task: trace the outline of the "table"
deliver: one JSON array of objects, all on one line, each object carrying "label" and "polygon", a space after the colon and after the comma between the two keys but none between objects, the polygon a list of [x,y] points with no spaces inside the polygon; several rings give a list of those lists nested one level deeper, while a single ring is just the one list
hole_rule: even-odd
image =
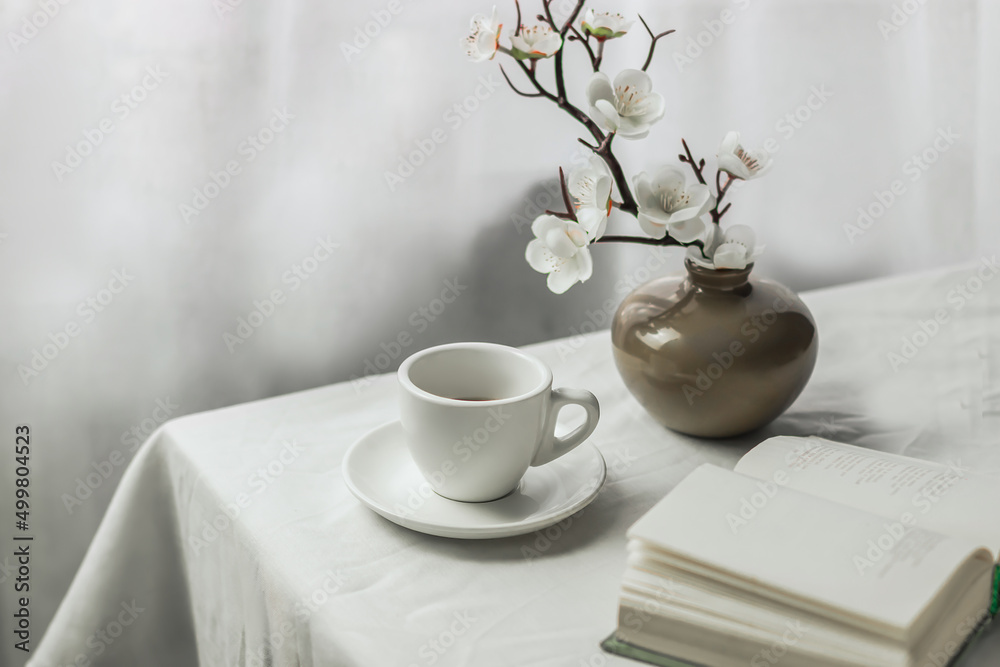
[{"label": "table", "polygon": [[[703,441],[660,428],[632,399],[615,372],[607,331],[530,347],[553,367],[556,384],[591,388],[601,400],[604,415],[592,439],[608,461],[608,483],[593,504],[559,525],[526,536],[484,541],[462,541],[426,536],[394,525],[365,508],[345,489],[339,466],[347,448],[367,431],[397,417],[394,376],[379,376],[364,385],[345,383],[180,418],[163,425],[145,444],[128,469],[71,588],[29,665],[196,665],[408,666],[453,665],[585,666],[637,664],[599,652],[598,644],[615,626],[617,588],[625,564],[625,529],[703,461],[731,467],[750,446],[774,434],[818,435],[883,450],[1000,472],[1000,279],[995,257],[976,264],[804,293],[818,323],[821,350],[813,379],[793,408],[764,430],[733,440]],[[995,628],[966,663],[970,667],[998,664],[1000,633]]]}]

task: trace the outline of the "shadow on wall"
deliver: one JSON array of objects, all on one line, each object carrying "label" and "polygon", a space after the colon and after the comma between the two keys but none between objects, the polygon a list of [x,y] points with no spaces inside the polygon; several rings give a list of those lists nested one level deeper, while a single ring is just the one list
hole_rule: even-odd
[{"label": "shadow on wall", "polygon": [[[525,258],[526,247],[533,238],[531,223],[535,216],[534,210],[528,214],[522,207],[481,232],[472,245],[469,256],[478,259],[464,270],[474,278],[470,288],[475,296],[456,311],[452,326],[472,332],[482,339],[518,346],[577,334],[586,321],[585,312],[597,308],[614,293],[614,262],[601,261],[603,252],[612,250],[608,246],[591,249],[595,260],[593,276],[584,283],[579,283],[563,294],[553,294],[546,285],[547,276],[531,269]],[[549,202],[547,195],[559,192],[558,181],[541,182],[525,194],[525,202]],[[564,208],[560,202],[551,207],[560,210]]]},{"label": "shadow on wall", "polygon": [[[592,329],[584,313],[594,310],[614,295],[614,261],[596,261],[592,278],[561,295],[554,294],[546,287],[546,276],[531,269],[525,260],[525,249],[533,237],[530,227],[532,219],[545,208],[553,192],[558,193],[558,184],[554,181],[539,183],[528,191],[520,203],[500,215],[476,236],[463,256],[463,263],[451,263],[435,272],[445,289],[441,297],[453,300],[444,304],[439,298],[423,305],[427,311],[399,312],[385,315],[383,330],[372,334],[382,344],[368,345],[372,356],[352,363],[348,376],[328,378],[332,382],[394,371],[405,357],[421,349],[444,343],[469,340],[484,341],[519,346],[556,338],[571,336]],[[408,326],[400,334],[413,340],[402,350],[398,350],[396,331],[387,327],[389,322],[407,322]],[[536,210],[523,202],[538,202],[542,207]],[[595,254],[611,249],[599,248]]]}]

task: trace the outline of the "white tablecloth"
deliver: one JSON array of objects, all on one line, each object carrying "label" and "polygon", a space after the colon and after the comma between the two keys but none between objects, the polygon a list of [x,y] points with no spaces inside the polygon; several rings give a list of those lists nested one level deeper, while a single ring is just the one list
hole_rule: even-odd
[{"label": "white tablecloth", "polygon": [[[625,530],[691,470],[706,461],[730,467],[750,447],[773,434],[816,434],[877,449],[1000,471],[1000,307],[1000,278],[986,259],[982,264],[824,290],[803,295],[818,321],[821,345],[817,370],[803,395],[785,415],[762,431],[730,441],[705,441],[670,433],[647,416],[627,392],[614,369],[608,332],[534,346],[530,349],[553,366],[556,384],[589,388],[600,398],[604,415],[592,439],[608,460],[608,483],[593,504],[560,525],[529,535],[498,540],[462,541],[426,536],[394,525],[362,506],[345,488],[339,466],[348,447],[367,431],[397,417],[394,376],[380,376],[363,386],[346,383],[181,418],[166,424],[149,439],[129,468],[69,592],[29,665],[36,667],[74,664],[227,667],[237,665],[419,665],[627,665],[636,663],[601,653],[597,645],[615,626],[617,588],[625,563]],[[994,629],[967,664],[982,667],[1000,663],[1000,634]]]}]

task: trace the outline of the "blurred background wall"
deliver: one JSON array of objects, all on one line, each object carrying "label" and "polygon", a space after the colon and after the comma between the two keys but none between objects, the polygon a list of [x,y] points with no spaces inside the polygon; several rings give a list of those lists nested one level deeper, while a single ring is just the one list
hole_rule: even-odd
[{"label": "blurred background wall", "polygon": [[[521,345],[603,325],[600,307],[649,255],[645,248],[597,247],[593,280],[556,297],[523,261],[532,217],[555,201],[557,166],[572,166],[581,128],[548,102],[517,97],[504,86],[496,64],[466,63],[459,43],[472,13],[491,9],[488,3],[400,0],[325,3],[308,0],[4,0],[0,10],[0,295],[0,438],[12,443],[16,423],[32,427],[33,639],[36,643],[64,592],[137,445],[165,418],[353,378],[362,392],[366,373],[389,371],[416,349],[447,341],[481,339]],[[739,128],[747,143],[779,147],[767,178],[734,189],[727,222],[752,224],[768,248],[755,271],[802,290],[975,259],[997,248],[995,194],[1000,177],[998,3],[983,0],[672,0],[594,6],[644,16],[655,30],[678,29],[659,44],[650,74],[667,101],[667,115],[644,142],[615,142],[628,174],[677,158],[681,135],[710,163],[725,131]],[[608,45],[605,72],[641,65],[648,40],[638,24],[627,38]],[[1,448],[0,539],[13,532],[12,447]],[[568,45],[569,93],[579,105],[588,72],[578,45]],[[8,619],[13,595],[9,548],[0,552],[0,614]],[[5,630],[0,664],[23,664]],[[634,220],[613,221],[615,233],[638,233]],[[505,25],[514,25],[513,5],[500,3]],[[656,271],[681,270],[675,255]],[[557,17],[567,12],[566,0],[554,0]],[[523,0],[526,21],[539,9]]]}]

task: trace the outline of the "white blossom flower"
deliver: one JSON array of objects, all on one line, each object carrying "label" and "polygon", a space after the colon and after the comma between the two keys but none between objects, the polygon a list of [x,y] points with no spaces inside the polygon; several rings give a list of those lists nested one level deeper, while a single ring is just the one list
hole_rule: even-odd
[{"label": "white blossom flower", "polygon": [[576,201],[576,217],[590,238],[595,240],[601,237],[605,232],[612,205],[611,199],[613,178],[605,161],[599,155],[591,155],[587,163],[570,172],[567,182],[568,191]]},{"label": "white blossom flower", "polygon": [[684,244],[693,241],[706,232],[706,223],[700,218],[714,206],[715,199],[707,185],[697,183],[688,186],[685,173],[674,165],[665,165],[650,173],[642,172],[633,178],[636,202],[638,206],[638,222],[642,230],[654,238],[662,238],[667,234]]},{"label": "white blossom flower", "polygon": [[751,227],[744,225],[733,225],[727,229],[723,235],[722,242],[715,249],[713,255],[713,261],[715,269],[743,269],[763,252],[763,246],[756,245],[756,235]]},{"label": "white blossom flower", "polygon": [[592,9],[588,9],[581,24],[584,31],[593,35],[600,40],[621,37],[630,29],[634,22],[626,20],[621,14],[606,12],[596,12]]},{"label": "white blossom flower", "polygon": [[499,47],[499,39],[502,26],[499,22],[495,5],[490,18],[477,13],[471,20],[471,33],[463,41],[465,45],[467,54],[472,61],[481,62],[493,59]]},{"label": "white blossom flower", "polygon": [[600,72],[594,73],[587,87],[587,96],[590,107],[590,117],[603,129],[631,139],[638,139],[647,136],[651,125],[663,117],[665,109],[665,103],[662,95],[652,92],[651,78],[641,70],[627,69],[619,73],[612,85],[608,77]]},{"label": "white blossom flower", "polygon": [[562,39],[560,35],[547,25],[537,25],[530,28],[522,25],[518,34],[510,36],[511,54],[518,60],[547,58],[555,54],[562,47]]},{"label": "white blossom flower", "polygon": [[546,214],[538,217],[532,224],[532,231],[536,238],[527,245],[526,258],[531,268],[539,272],[548,274],[547,284],[549,289],[556,294],[563,294],[575,283],[585,281],[591,277],[593,270],[592,260],[588,246],[590,239],[586,231],[577,223]]},{"label": "white blossom flower", "polygon": [[771,157],[765,149],[748,150],[740,144],[740,133],[731,130],[721,143],[718,155],[718,163],[719,169],[729,174],[733,177],[745,180],[749,180],[762,174],[771,165]]},{"label": "white blossom flower", "polygon": [[740,270],[744,269],[762,253],[764,247],[756,245],[756,235],[751,227],[744,225],[734,225],[730,227],[723,233],[716,225],[712,225],[705,242],[705,254],[695,246],[688,247],[688,258],[698,265],[709,269],[733,269]]}]

